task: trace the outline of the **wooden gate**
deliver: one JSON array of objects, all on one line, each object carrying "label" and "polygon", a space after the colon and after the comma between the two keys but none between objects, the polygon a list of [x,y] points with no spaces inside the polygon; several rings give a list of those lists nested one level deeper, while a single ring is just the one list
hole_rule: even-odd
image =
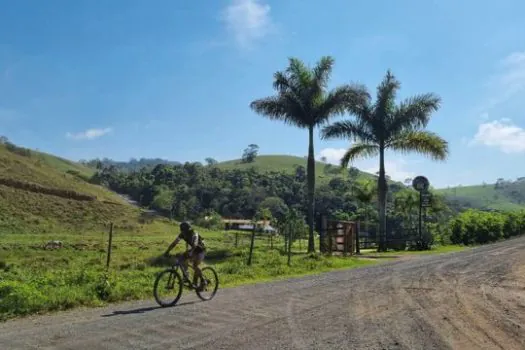
[{"label": "wooden gate", "polygon": [[347,254],[353,255],[355,252],[355,240],[357,228],[357,224],[351,221],[329,220],[325,217],[321,217],[320,244],[320,251],[327,253],[341,253],[346,256]]}]

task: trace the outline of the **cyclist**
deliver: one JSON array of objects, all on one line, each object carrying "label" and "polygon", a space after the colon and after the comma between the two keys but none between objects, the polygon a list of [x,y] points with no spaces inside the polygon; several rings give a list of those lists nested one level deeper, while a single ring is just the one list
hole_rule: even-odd
[{"label": "cyclist", "polygon": [[[188,244],[189,248],[188,250],[184,252],[182,258],[185,264],[187,260],[191,260],[195,272],[193,280],[193,285],[196,286],[198,278],[201,276],[201,271],[199,265],[204,259],[206,251],[206,247],[204,241],[200,235],[194,230],[188,222],[182,222],[179,227],[180,227],[180,233],[174,241],[170,245],[167,250],[164,254],[164,256],[169,256],[170,251],[182,240],[183,240]],[[196,288],[200,288],[200,286]]]}]

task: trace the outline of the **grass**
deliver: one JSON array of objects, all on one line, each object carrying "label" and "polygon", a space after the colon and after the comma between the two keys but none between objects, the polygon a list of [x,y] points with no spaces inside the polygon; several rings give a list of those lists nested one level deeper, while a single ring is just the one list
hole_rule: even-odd
[{"label": "grass", "polygon": [[[46,234],[18,234],[4,235],[0,244],[0,318],[5,319],[20,316],[68,309],[79,306],[100,306],[110,302],[143,299],[152,299],[152,286],[157,273],[169,265],[169,261],[160,257],[178,232],[176,224],[157,220],[143,226],[140,232],[120,229],[114,231],[109,279],[110,284],[108,300],[101,300],[97,291],[104,276],[108,233],[103,231],[78,234],[74,233]],[[208,243],[209,252],[206,262],[217,270],[222,288],[301,276],[342,269],[362,267],[389,260],[400,254],[417,254],[412,252],[385,252],[386,259],[372,259],[365,257],[346,257],[311,255],[304,253],[307,242],[295,242],[292,251],[291,267],[287,265],[287,257],[281,250],[284,245],[283,240],[275,239],[271,250],[268,238],[258,237],[255,245],[252,266],[246,265],[249,249],[249,235],[243,234],[236,248],[234,235],[219,231],[199,230]],[[43,247],[48,240],[61,240],[65,247],[55,250],[44,250]],[[460,247],[442,247],[430,253],[441,253],[460,250]],[[184,246],[176,247],[176,252],[181,252]]]},{"label": "grass", "polygon": [[[217,165],[219,168],[228,170],[237,169],[249,169],[253,167],[258,171],[265,172],[284,172],[288,174],[295,174],[295,168],[298,166],[302,166],[306,168],[308,159],[295,156],[283,155],[261,155],[256,157],[255,161],[252,163],[241,163],[241,159],[222,162]],[[325,171],[327,165],[321,162],[316,162],[316,177],[321,183],[326,182],[335,177],[342,176],[342,172],[338,171],[339,167],[332,165],[328,166],[329,171]],[[374,175],[363,172],[359,172],[359,178],[364,178],[375,179]]]},{"label": "grass", "polygon": [[[67,309],[78,306],[99,306],[108,302],[152,298],[152,288],[156,273],[169,265],[165,259],[159,258],[175,236],[176,227],[173,223],[155,222],[144,225],[142,232],[115,230],[112,247],[113,251],[109,273],[110,289],[109,298],[104,301],[100,300],[97,289],[105,272],[106,251],[108,234],[102,232],[59,234],[19,234],[3,235],[0,247],[0,318],[5,319],[25,315]],[[291,266],[286,265],[287,258],[280,250],[284,242],[276,240],[273,250],[268,247],[269,243],[266,238],[257,238],[251,267],[246,265],[249,248],[247,236],[239,242],[239,247],[235,248],[233,236],[218,231],[200,230],[210,248],[210,254],[206,261],[216,269],[220,277],[221,288],[336,270],[365,266],[378,262],[367,259],[319,256],[299,253],[299,243],[294,246]],[[43,247],[48,240],[61,240],[65,246],[61,249],[44,251]],[[182,251],[182,245],[175,250]]]},{"label": "grass", "polygon": [[0,178],[16,180],[20,182],[36,184],[58,192],[73,191],[78,193],[96,197],[95,201],[80,201],[64,198],[59,196],[27,191],[22,189],[4,185],[0,185],[0,235],[12,233],[55,233],[76,231],[81,232],[88,232],[95,230],[108,221],[113,221],[119,225],[140,228],[141,216],[140,210],[130,205],[117,195],[101,187],[87,182],[82,178],[89,175],[89,169],[81,165],[46,154],[32,151],[29,157],[9,151],[5,146],[0,145]]},{"label": "grass", "polygon": [[451,200],[460,200],[458,201],[469,203],[471,207],[492,209],[508,211],[521,210],[525,208],[525,205],[521,205],[515,202],[503,192],[495,189],[493,184],[483,185],[467,186],[443,189],[437,189],[436,192],[445,196]]}]

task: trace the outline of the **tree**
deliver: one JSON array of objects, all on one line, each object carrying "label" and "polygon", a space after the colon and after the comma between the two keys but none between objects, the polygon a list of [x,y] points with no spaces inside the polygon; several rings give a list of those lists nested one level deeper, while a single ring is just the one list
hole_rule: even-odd
[{"label": "tree", "polygon": [[325,156],[323,156],[320,158],[321,162],[326,163],[327,163],[327,157]]},{"label": "tree", "polygon": [[312,69],[296,58],[289,58],[289,65],[286,70],[275,72],[273,86],[278,94],[251,102],[250,107],[257,113],[273,120],[278,120],[290,125],[308,130],[309,143],[307,163],[308,213],[309,237],[308,242],[308,252],[314,252],[314,226],[315,170],[314,145],[314,128],[324,124],[333,116],[344,113],[347,108],[353,109],[367,101],[368,94],[363,86],[357,85],[344,85],[329,91],[327,87],[334,63],[334,59],[330,57],[322,57]]},{"label": "tree", "polygon": [[242,157],[242,162],[245,163],[253,163],[257,155],[259,148],[259,146],[255,144],[250,144],[244,151]]},{"label": "tree", "polygon": [[353,181],[354,181],[359,177],[359,173],[360,173],[358,169],[354,167],[350,167],[350,169],[348,171],[349,178]]},{"label": "tree", "polygon": [[349,163],[360,157],[370,157],[379,155],[378,199],[379,205],[379,236],[380,240],[378,250],[386,251],[386,201],[388,189],[385,170],[385,151],[388,149],[405,153],[414,152],[429,156],[435,160],[446,160],[448,153],[448,143],[436,134],[425,130],[432,114],[439,109],[441,100],[437,95],[430,93],[418,95],[408,98],[396,106],[396,94],[400,87],[400,83],[389,70],[386,76],[378,87],[376,101],[372,104],[369,98],[361,105],[348,105],[348,111],[355,116],[354,120],[339,121],[325,128],[321,136],[325,139],[343,138],[357,141],[347,151],[341,160],[341,165],[346,168]]},{"label": "tree", "polygon": [[289,209],[285,203],[281,198],[277,197],[266,197],[260,204],[259,209],[266,209],[270,211],[271,215],[275,219],[280,222],[285,218],[288,213]]},{"label": "tree", "polygon": [[208,166],[212,166],[217,164],[219,162],[213,158],[209,157],[205,159],[205,161]]}]

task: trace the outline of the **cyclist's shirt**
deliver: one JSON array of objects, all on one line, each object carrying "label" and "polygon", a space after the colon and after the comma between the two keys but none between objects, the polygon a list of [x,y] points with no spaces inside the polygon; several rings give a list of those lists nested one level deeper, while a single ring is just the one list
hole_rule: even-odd
[{"label": "cyclist's shirt", "polygon": [[197,252],[200,252],[205,250],[206,249],[204,241],[200,235],[195,231],[191,230],[191,231],[185,234],[181,232],[177,238],[177,241],[184,240],[190,247],[195,248]]}]

